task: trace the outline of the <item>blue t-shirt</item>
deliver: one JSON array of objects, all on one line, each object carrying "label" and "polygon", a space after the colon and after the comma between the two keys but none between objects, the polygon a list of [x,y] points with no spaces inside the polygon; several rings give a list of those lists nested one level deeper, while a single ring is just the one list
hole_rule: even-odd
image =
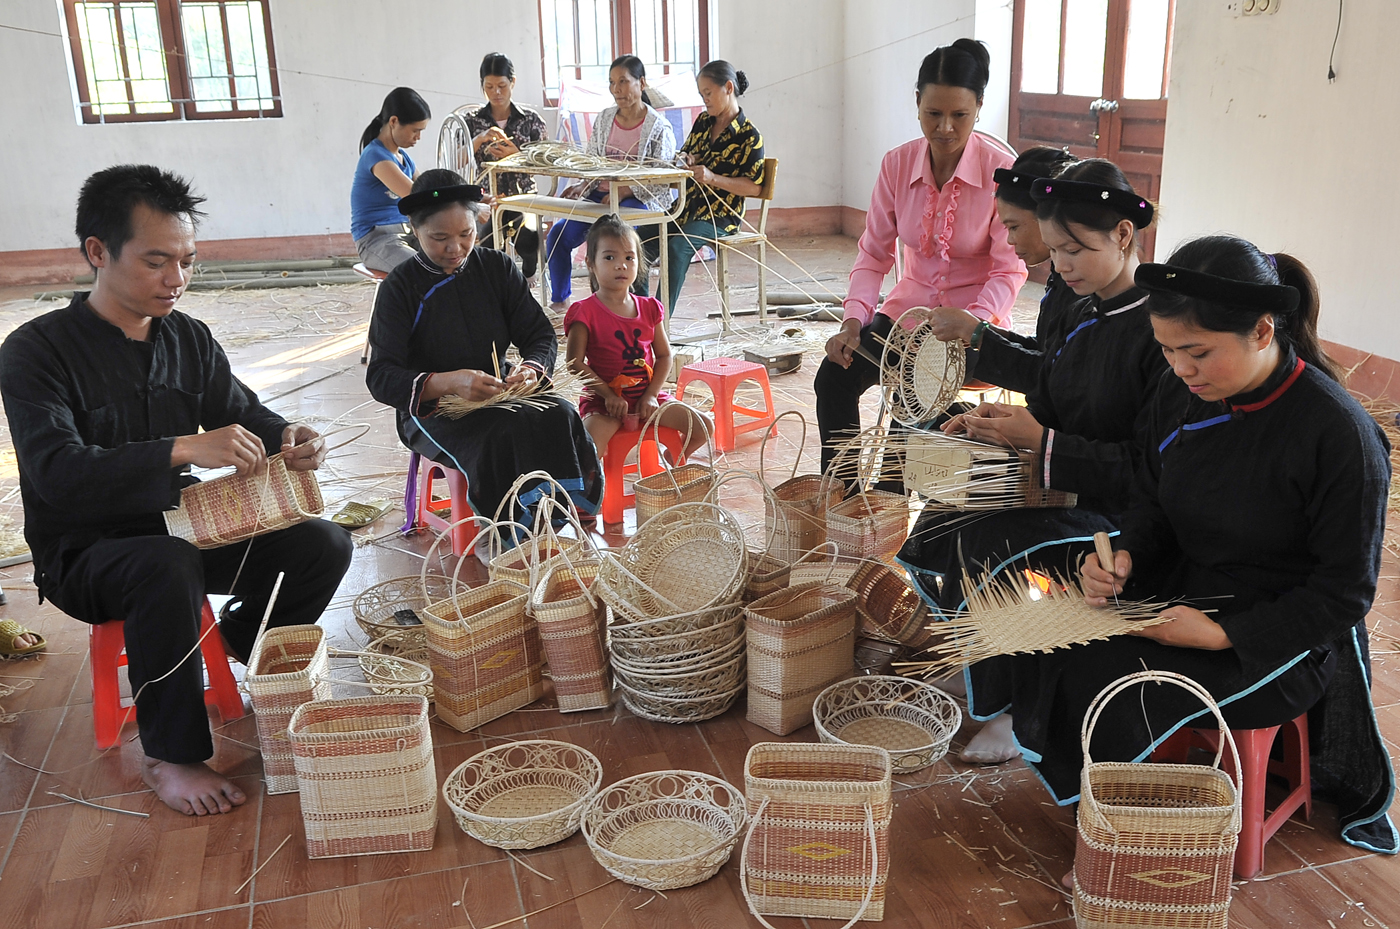
[{"label": "blue t-shirt", "polygon": [[357,240],[369,233],[374,226],[403,223],[404,218],[397,210],[398,197],[372,172],[377,163],[388,160],[399,166],[410,180],[415,178],[417,168],[405,149],[400,151],[402,162],[377,139],[373,139],[360,154],[353,180],[351,194],[351,236]]}]

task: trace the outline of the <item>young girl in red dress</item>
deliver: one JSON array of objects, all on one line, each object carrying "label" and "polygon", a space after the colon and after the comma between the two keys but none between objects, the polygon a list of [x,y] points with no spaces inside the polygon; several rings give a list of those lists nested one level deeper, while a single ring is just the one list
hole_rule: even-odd
[{"label": "young girl in red dress", "polygon": [[[594,223],[586,239],[586,255],[593,295],[570,306],[566,314],[567,362],[571,370],[590,378],[578,404],[580,414],[601,458],[613,436],[633,414],[637,424],[645,424],[658,408],[672,399],[662,388],[672,365],[672,352],[662,324],[665,312],[660,300],[628,291],[639,273],[642,252],[637,232],[612,213]],[[684,453],[688,456],[704,442],[709,421],[677,403],[661,413],[660,424],[691,435]]]}]

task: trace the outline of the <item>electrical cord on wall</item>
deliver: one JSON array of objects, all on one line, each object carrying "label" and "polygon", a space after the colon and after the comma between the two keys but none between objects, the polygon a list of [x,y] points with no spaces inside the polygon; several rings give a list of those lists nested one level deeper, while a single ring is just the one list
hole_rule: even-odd
[{"label": "electrical cord on wall", "polygon": [[1329,83],[1335,82],[1336,78],[1336,74],[1333,66],[1336,48],[1341,26],[1344,0],[1339,0],[1338,7],[1338,15],[1336,29],[1334,33],[1334,39],[1329,57],[1329,66],[1327,75]]}]

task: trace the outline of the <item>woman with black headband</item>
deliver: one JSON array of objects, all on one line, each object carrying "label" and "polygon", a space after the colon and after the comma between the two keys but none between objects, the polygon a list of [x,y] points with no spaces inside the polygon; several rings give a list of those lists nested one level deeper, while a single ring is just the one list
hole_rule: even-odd
[{"label": "woman with black headband", "polygon": [[[986,403],[945,423],[942,431],[1033,452],[1033,463],[1045,487],[1079,495],[1074,509],[1024,508],[997,511],[970,518],[964,513],[926,509],[898,555],[931,605],[946,615],[966,608],[961,576],[964,564],[973,577],[1027,568],[1069,577],[1097,531],[1115,532],[1118,516],[1126,506],[1143,439],[1148,404],[1166,364],[1154,340],[1145,307],[1147,293],[1135,284],[1139,232],[1152,224],[1154,206],[1134,192],[1116,165],[1095,158],[1071,166],[1054,178],[1038,178],[1029,191],[1036,204],[1040,232],[1066,288],[1078,298],[1051,318],[1038,336],[1036,354],[1026,356],[1027,406]],[[970,665],[960,683],[968,688],[969,714],[988,723],[963,750],[963,761],[998,764],[1016,756],[1017,748],[996,680],[1002,673],[1000,659]],[[981,322],[972,338],[975,345],[990,328]]]},{"label": "woman with black headband", "polygon": [[[596,453],[575,408],[563,400],[548,401],[544,409],[487,407],[456,420],[434,415],[438,399],[450,393],[469,400],[487,400],[511,384],[551,376],[559,347],[552,325],[530,292],[523,275],[503,252],[476,248],[476,216],[483,192],[448,169],[424,171],[399,205],[421,246],[415,257],[394,269],[379,287],[369,330],[373,349],[366,380],[374,398],[396,409],[400,437],[410,449],[467,475],[471,507],[479,514],[493,515],[512,482],[525,471],[546,470],[568,491],[571,504],[587,516],[596,513],[604,485]],[[513,366],[504,360],[511,345],[518,349],[522,363]],[[531,513],[514,513],[514,519],[532,525]]]},{"label": "woman with black headband", "polygon": [[[1345,390],[1317,338],[1318,290],[1303,263],[1285,254],[1268,255],[1242,239],[1215,235],[1179,247],[1166,265],[1143,265],[1136,279],[1150,291],[1151,326],[1172,368],[1149,409],[1146,449],[1109,574],[1091,554],[1081,572],[1089,602],[1101,606],[1118,597],[1174,603],[1165,622],[1141,632],[1045,655],[1015,656],[1003,695],[1013,704],[1016,737],[1060,803],[1072,802],[1078,792],[1081,759],[1078,731],[1086,706],[1103,685],[1141,667],[1183,673],[1205,686],[1219,702],[1231,729],[1269,728],[1309,714],[1313,791],[1338,803],[1342,838],[1359,847],[1394,853],[1398,839],[1387,814],[1394,778],[1370,700],[1366,617],[1376,591],[1390,477],[1389,446],[1379,426]],[[1135,760],[1202,709],[1176,687],[1148,687],[1108,706],[1091,749],[1096,760]]]}]

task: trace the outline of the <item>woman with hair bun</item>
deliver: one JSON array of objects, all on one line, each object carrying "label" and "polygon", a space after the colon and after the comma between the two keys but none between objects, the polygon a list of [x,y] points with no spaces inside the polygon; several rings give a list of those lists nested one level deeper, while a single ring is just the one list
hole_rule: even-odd
[{"label": "woman with hair bun", "polygon": [[[860,397],[880,380],[878,366],[867,359],[881,357],[884,337],[907,310],[916,307],[965,309],[979,319],[1009,326],[1013,302],[1028,273],[1008,240],[994,206],[993,171],[1011,166],[1013,157],[973,133],[990,75],[990,56],[984,44],[966,37],[928,54],[919,68],[915,99],[922,136],[889,151],[882,161],[850,279],[841,330],[826,343],[826,357],[815,376],[816,408],[825,471],[841,441],[860,428]],[[879,288],[894,263],[897,241],[904,248],[904,274],[881,305]]]},{"label": "woman with hair bun", "polygon": [[673,313],[693,256],[700,247],[738,232],[745,210],[746,198],[759,196],[764,182],[764,143],[761,135],[745,114],[738,100],[750,85],[747,76],[725,60],[711,60],[697,74],[697,87],[706,109],[696,119],[682,147],[679,160],[693,175],[687,182],[685,205],[676,221],[668,225],[668,313]]},{"label": "woman with hair bun", "polygon": [[[1110,567],[1090,554],[1081,570],[1088,602],[1102,607],[1116,597],[1175,603],[1161,615],[1169,621],[1126,636],[1036,656],[1014,656],[1000,696],[1011,703],[1017,739],[1060,804],[1075,801],[1079,790],[1079,725],[1088,703],[1105,684],[1142,667],[1185,674],[1211,691],[1231,729],[1271,728],[1308,714],[1313,792],[1337,803],[1342,839],[1365,849],[1395,853],[1397,836],[1388,815],[1394,774],[1371,706],[1366,617],[1376,593],[1391,472],[1387,439],[1377,423],[1346,391],[1317,340],[1318,289],[1306,266],[1287,254],[1267,254],[1243,239],[1213,235],[1178,247],[1166,264],[1141,266],[1136,281],[1148,290],[1152,329],[1172,369],[1150,407],[1144,459]],[[1201,715],[1201,706],[1175,687],[1153,686],[1109,704],[1091,746],[1095,760],[1130,761],[1145,757],[1158,740]]]},{"label": "woman with hair bun", "polygon": [[372,270],[387,272],[416,253],[407,227],[397,209],[398,199],[409,195],[417,173],[415,163],[405,150],[417,144],[431,117],[429,106],[417,92],[407,87],[398,87],[387,95],[378,114],[365,129],[360,140],[360,154],[351,188],[351,233],[361,260]]}]

